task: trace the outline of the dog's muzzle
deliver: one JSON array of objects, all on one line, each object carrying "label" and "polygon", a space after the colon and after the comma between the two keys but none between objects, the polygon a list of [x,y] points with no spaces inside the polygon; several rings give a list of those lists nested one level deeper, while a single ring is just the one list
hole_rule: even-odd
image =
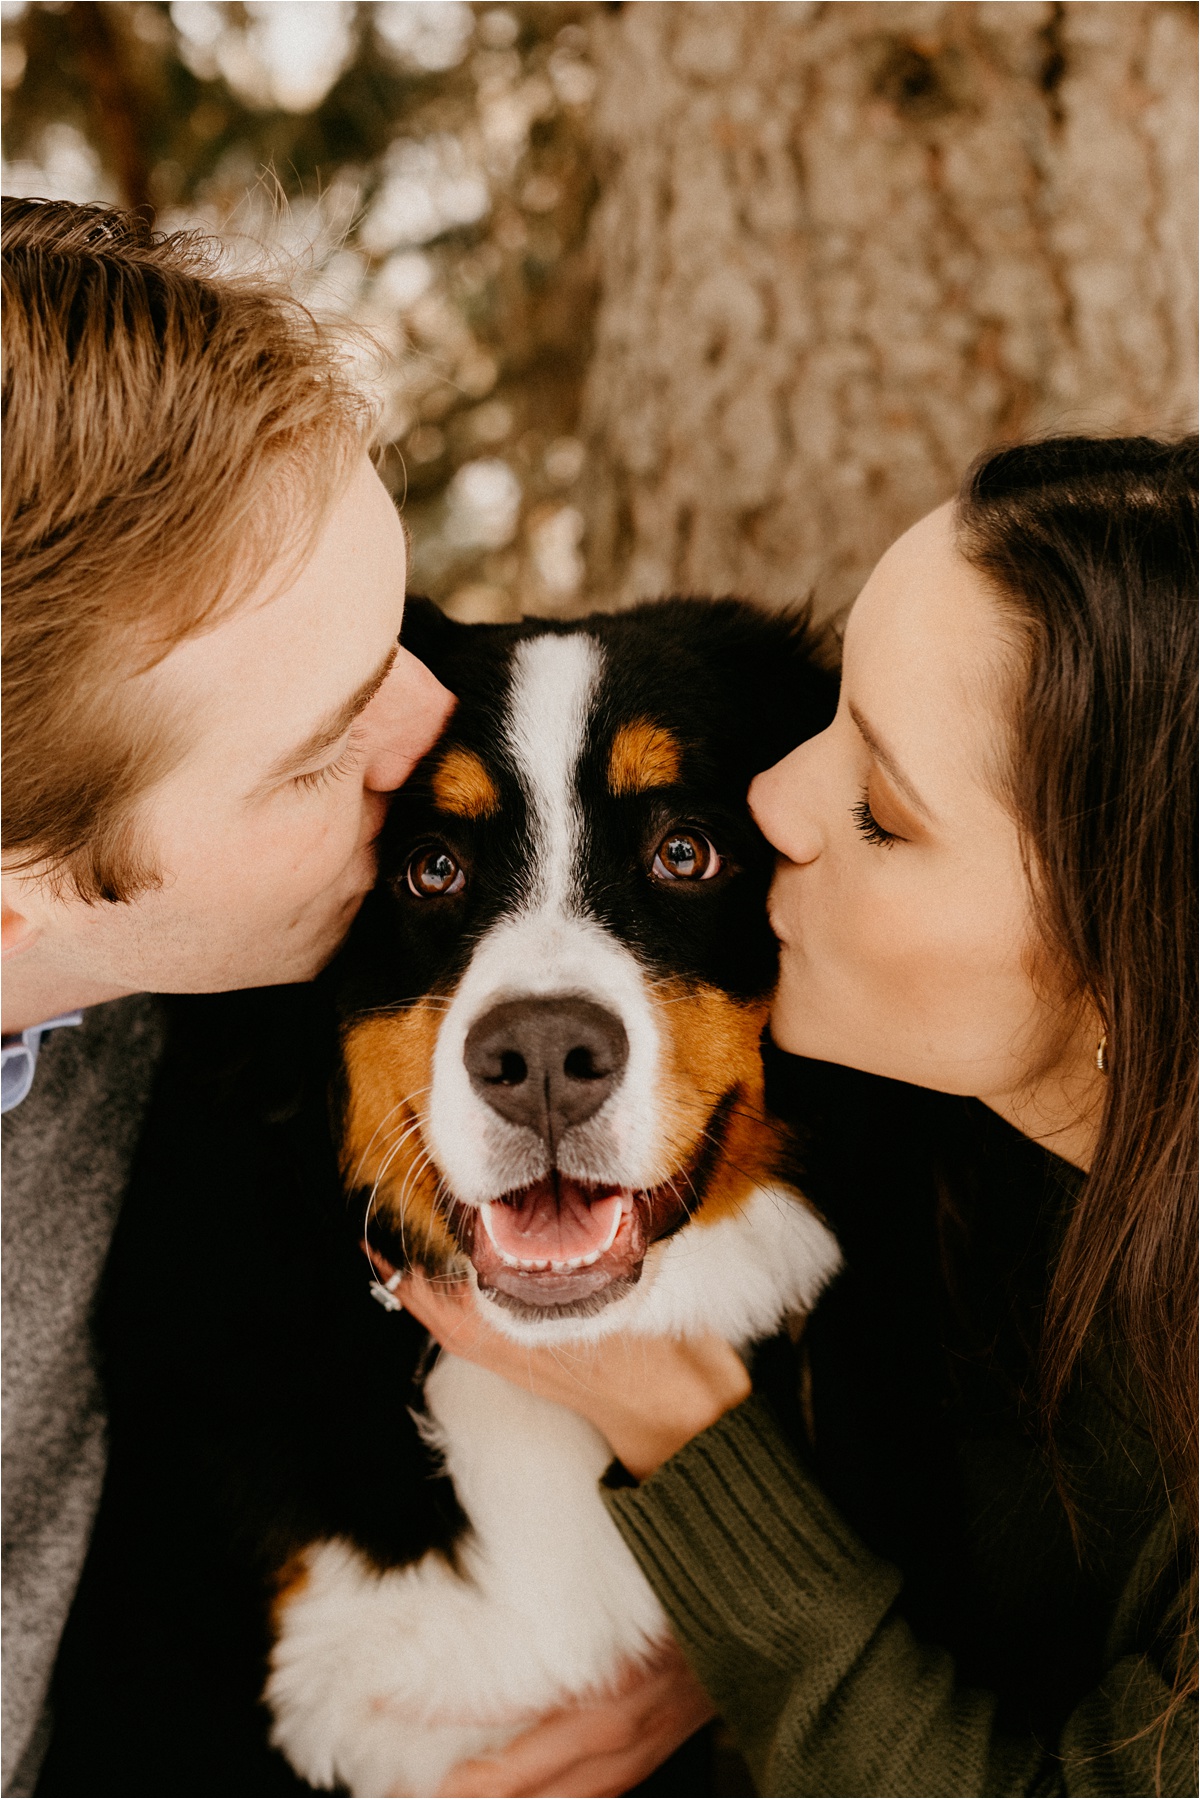
[{"label": "dog's muzzle", "polygon": [[648,1245],[684,1219],[687,1205],[673,1184],[651,1191],[568,1175],[561,1167],[563,1139],[569,1131],[592,1120],[621,1086],[630,1056],[626,1026],[614,1011],[591,997],[569,994],[509,998],[491,1006],[471,1024],[462,1055],[474,1092],[506,1123],[537,1134],[549,1159],[549,1169],[541,1178],[483,1204],[451,1206],[448,1219],[460,1244],[473,1263],[481,1292],[502,1305],[532,1315],[590,1313],[613,1301],[638,1282]]}]

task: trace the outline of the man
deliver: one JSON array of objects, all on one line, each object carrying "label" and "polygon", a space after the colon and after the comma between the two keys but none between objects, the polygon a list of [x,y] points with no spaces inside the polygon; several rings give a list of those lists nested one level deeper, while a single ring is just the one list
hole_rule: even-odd
[{"label": "man", "polygon": [[[9,199],[3,203],[4,397],[3,1101],[4,1105],[4,1795],[32,1793],[50,1730],[45,1695],[88,1543],[104,1474],[104,1422],[88,1336],[91,1308],[161,1050],[161,1022],[150,993],[224,990],[309,979],[333,956],[374,876],[373,846],[387,799],[441,732],[454,700],[397,641],[405,596],[404,530],[365,452],[372,419],[345,372],[341,341],[269,281],[219,274],[210,244],[188,237],[156,241],[142,221],[107,208]],[[618,1694],[545,1720],[502,1756],[453,1775],[456,1791],[627,1791],[711,1710],[675,1650],[631,1673]]]},{"label": "man", "polygon": [[397,641],[406,590],[404,529],[366,454],[371,414],[347,377],[338,337],[265,280],[219,274],[210,246],[191,238],[155,240],[141,220],[102,208],[6,199],[3,212],[5,596],[3,850],[5,1561],[4,1793],[32,1792],[43,1747],[45,1690],[85,1553],[103,1476],[104,1424],[87,1340],[90,1310],[160,1050],[161,1024],[150,992],[211,991],[310,979],[335,952],[374,876],[373,843],[391,792],[440,733],[453,699]]}]

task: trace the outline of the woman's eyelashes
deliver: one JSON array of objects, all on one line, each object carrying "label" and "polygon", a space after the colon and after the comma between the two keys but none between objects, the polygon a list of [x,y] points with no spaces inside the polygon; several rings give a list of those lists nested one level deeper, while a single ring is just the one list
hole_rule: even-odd
[{"label": "woman's eyelashes", "polygon": [[859,801],[850,809],[856,828],[867,841],[879,847],[890,848],[898,841],[903,841],[897,833],[887,830],[872,812],[868,788],[864,786]]}]

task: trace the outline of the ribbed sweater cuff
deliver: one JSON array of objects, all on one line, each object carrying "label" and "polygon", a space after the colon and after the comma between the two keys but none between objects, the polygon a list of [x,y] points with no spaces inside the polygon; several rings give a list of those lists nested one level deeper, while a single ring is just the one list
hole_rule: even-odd
[{"label": "ribbed sweater cuff", "polygon": [[765,1401],[753,1396],[691,1442],[638,1487],[604,1491],[605,1503],[698,1667],[725,1660],[734,1641],[792,1676],[820,1668],[822,1688],[852,1663],[893,1602],[902,1582],[897,1570],[871,1554],[796,1460]]}]

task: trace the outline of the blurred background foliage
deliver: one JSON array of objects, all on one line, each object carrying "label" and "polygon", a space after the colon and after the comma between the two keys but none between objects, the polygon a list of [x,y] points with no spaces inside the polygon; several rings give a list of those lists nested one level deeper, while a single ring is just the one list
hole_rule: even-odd
[{"label": "blurred background foliage", "polygon": [[232,259],[272,254],[317,311],[353,317],[377,339],[384,477],[404,505],[414,541],[412,583],[464,620],[578,612],[671,592],[732,593],[782,606],[812,593],[822,615],[843,611],[888,542],[954,489],[973,456],[998,443],[1053,431],[1175,431],[1194,421],[1196,384],[1196,6],[1193,0],[582,0],[491,0],[2,0],[5,191],[144,206],[164,229],[198,226],[220,234]]},{"label": "blurred background foliage", "polygon": [[415,544],[412,583],[464,619],[501,618],[522,611],[567,609],[584,582],[579,489],[586,453],[576,432],[595,294],[584,239],[596,188],[587,123],[596,80],[588,55],[588,4],[473,5],[415,0],[174,0],[3,0],[4,192],[117,201],[152,212],[160,229],[199,227],[221,233],[234,257],[281,253],[314,310],[354,316],[382,344],[383,476],[404,504]]}]

